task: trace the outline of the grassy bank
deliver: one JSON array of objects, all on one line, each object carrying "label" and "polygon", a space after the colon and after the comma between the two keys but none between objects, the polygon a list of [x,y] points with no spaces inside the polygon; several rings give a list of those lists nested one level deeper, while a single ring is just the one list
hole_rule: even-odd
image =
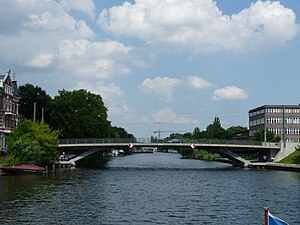
[{"label": "grassy bank", "polygon": [[298,150],[297,150],[285,158],[280,161],[279,162],[279,163],[292,164],[300,164],[300,151]]}]

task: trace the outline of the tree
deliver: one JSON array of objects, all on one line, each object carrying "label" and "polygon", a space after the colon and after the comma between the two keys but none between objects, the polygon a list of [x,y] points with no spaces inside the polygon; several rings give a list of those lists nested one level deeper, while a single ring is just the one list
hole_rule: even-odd
[{"label": "tree", "polygon": [[215,117],[213,123],[207,126],[205,134],[206,138],[213,139],[225,139],[227,135],[225,130],[226,129],[222,128],[220,120],[218,117]]},{"label": "tree", "polygon": [[233,139],[234,134],[248,130],[247,129],[246,127],[238,126],[233,126],[231,127],[226,130],[227,134],[227,138],[229,139]]},{"label": "tree", "polygon": [[103,138],[110,137],[111,131],[111,126],[110,121],[107,120],[107,109],[104,104],[100,95],[97,95],[82,89],[80,90],[69,91],[63,90],[59,91],[59,95],[54,98],[52,106],[52,111],[50,115],[51,119],[50,123],[53,127],[61,132],[61,137],[66,138]]},{"label": "tree", "polygon": [[201,139],[205,138],[205,132],[200,130],[200,129],[201,128],[198,127],[194,128],[194,130],[192,136],[194,139]]},{"label": "tree", "polygon": [[121,138],[134,139],[134,135],[130,134],[123,128],[114,126],[115,127],[112,127],[111,131],[111,135],[109,135],[113,138]]},{"label": "tree", "polygon": [[[278,142],[282,139],[279,136],[273,133],[267,129],[266,132],[266,136],[267,142]],[[264,140],[264,129],[262,128],[258,130],[254,133],[253,138],[254,141],[258,141],[263,142]]]},{"label": "tree", "polygon": [[50,128],[46,123],[38,122],[22,118],[16,127],[11,134],[9,138],[8,144],[8,148],[7,152],[9,156],[8,159],[9,164],[14,164],[31,163],[39,165],[43,165],[51,163],[59,158],[59,153],[57,147],[57,140],[59,133],[58,131],[52,130]]},{"label": "tree", "polygon": [[19,91],[20,101],[19,114],[26,118],[27,119],[33,119],[34,115],[34,103],[36,103],[36,119],[41,122],[42,116],[42,108],[44,108],[44,119],[48,124],[49,122],[50,117],[49,119],[51,101],[52,101],[51,97],[43,90],[39,87],[38,86],[34,86],[31,84],[24,84],[26,85],[19,86]]}]

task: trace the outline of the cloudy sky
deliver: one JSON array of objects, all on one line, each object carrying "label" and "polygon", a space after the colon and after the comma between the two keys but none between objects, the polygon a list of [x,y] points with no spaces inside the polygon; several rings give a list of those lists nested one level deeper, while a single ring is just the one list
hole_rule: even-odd
[{"label": "cloudy sky", "polygon": [[123,127],[137,137],[150,137],[155,131],[160,130],[163,137],[173,132],[191,132],[198,126],[202,131],[218,115],[224,128],[237,125],[248,126],[248,110],[264,104],[300,104],[300,4],[298,0],[263,1],[247,0],[127,0],[0,0],[0,71],[3,75],[9,67],[15,75],[19,85],[30,83],[44,89],[50,95],[55,97],[60,89],[71,90],[82,88],[102,96],[113,125]]}]

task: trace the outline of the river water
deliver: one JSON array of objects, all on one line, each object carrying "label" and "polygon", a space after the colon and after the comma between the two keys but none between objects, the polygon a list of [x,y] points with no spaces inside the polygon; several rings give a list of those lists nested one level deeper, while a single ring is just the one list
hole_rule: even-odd
[{"label": "river water", "polygon": [[29,175],[17,176],[0,176],[0,224],[31,224],[78,224],[109,224],[113,225],[134,224],[138,225],[155,224],[180,224],[245,225],[264,224],[264,216],[263,207],[269,207],[271,212],[291,225],[300,225],[300,174],[296,172],[242,169],[234,168],[227,164],[180,159],[180,154],[162,153],[140,154],[114,158],[110,161],[105,169],[63,169],[44,176]]}]

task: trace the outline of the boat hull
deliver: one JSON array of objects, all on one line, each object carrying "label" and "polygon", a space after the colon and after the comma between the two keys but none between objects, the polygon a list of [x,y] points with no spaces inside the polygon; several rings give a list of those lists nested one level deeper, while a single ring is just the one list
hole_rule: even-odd
[{"label": "boat hull", "polygon": [[30,164],[21,164],[23,165],[15,166],[0,166],[0,170],[4,173],[9,174],[42,174],[46,173],[46,169],[45,168]]}]

